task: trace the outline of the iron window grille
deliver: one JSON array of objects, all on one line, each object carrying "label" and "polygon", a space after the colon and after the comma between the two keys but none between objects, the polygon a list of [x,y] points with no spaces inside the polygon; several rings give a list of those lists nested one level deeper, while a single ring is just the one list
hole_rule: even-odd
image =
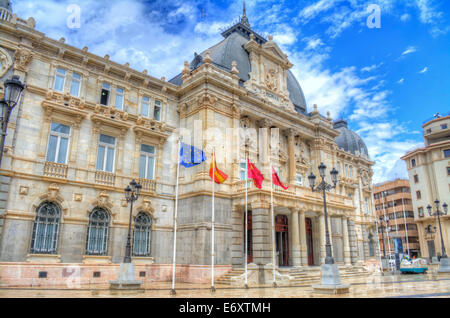
[{"label": "iron window grille", "polygon": [[100,208],[95,208],[91,213],[89,217],[89,222],[87,234],[86,247],[86,255],[106,255],[107,251],[108,236],[109,222],[109,215],[104,209]]},{"label": "iron window grille", "polygon": [[133,235],[133,256],[150,256],[151,252],[151,230],[152,222],[151,217],[144,213],[140,212],[135,219]]},{"label": "iron window grille", "polygon": [[56,254],[57,250],[58,236],[60,220],[60,210],[58,206],[51,202],[44,202],[37,208],[36,217],[33,227],[31,246],[30,252],[33,254]]}]

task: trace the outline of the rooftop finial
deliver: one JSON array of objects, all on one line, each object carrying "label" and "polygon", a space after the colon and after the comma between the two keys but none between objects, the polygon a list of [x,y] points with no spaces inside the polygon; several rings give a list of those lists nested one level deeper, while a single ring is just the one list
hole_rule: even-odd
[{"label": "rooftop finial", "polygon": [[241,23],[249,28],[250,28],[250,25],[248,19],[246,15],[246,5],[245,0],[243,2],[243,15],[241,19]]}]

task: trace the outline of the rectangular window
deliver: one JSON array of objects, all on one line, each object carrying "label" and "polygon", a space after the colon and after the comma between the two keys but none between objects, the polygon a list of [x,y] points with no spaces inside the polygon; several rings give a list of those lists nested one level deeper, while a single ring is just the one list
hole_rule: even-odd
[{"label": "rectangular window", "polygon": [[107,106],[108,106],[109,102],[110,93],[111,89],[111,85],[107,83],[103,83],[101,93],[100,104]]},{"label": "rectangular window", "polygon": [[349,177],[352,178],[352,166],[349,166]]},{"label": "rectangular window", "polygon": [[61,92],[65,91],[64,90],[66,74],[66,70],[65,70],[61,68],[57,68],[55,76],[54,86],[54,90]]},{"label": "rectangular window", "polygon": [[450,177],[450,167],[447,167],[447,175],[449,175]]},{"label": "rectangular window", "polygon": [[246,165],[248,165],[244,162],[242,163],[241,161],[240,166],[240,180],[245,180],[247,179],[246,172]]},{"label": "rectangular window", "polygon": [[143,144],[141,146],[140,160],[139,173],[139,177],[142,178],[153,180],[154,178],[155,155],[155,147]]},{"label": "rectangular window", "polygon": [[81,75],[77,73],[73,73],[72,76],[72,80],[70,89],[70,93],[72,96],[79,97],[81,84]]},{"label": "rectangular window", "polygon": [[416,195],[417,199],[421,199],[421,192],[420,191],[416,191]]},{"label": "rectangular window", "polygon": [[419,207],[418,209],[418,213],[419,217],[424,217],[424,212],[423,207]]},{"label": "rectangular window", "polygon": [[155,100],[154,111],[154,119],[158,121],[161,121],[161,102],[157,100]]},{"label": "rectangular window", "polygon": [[296,181],[297,185],[302,186],[303,186],[303,176],[300,174],[296,174]]},{"label": "rectangular window", "polygon": [[442,124],[441,127],[441,129],[447,129],[448,127],[448,125],[446,124]]},{"label": "rectangular window", "polygon": [[51,125],[50,134],[48,144],[47,152],[46,161],[50,162],[54,162],[64,164],[68,163],[67,162],[68,148],[69,144],[70,134],[71,129],[70,126],[52,122]]},{"label": "rectangular window", "polygon": [[369,214],[370,210],[369,209],[369,199],[367,196],[365,199],[365,211],[366,209],[365,213],[368,214]]},{"label": "rectangular window", "polygon": [[150,111],[150,98],[145,96],[143,96],[142,99],[141,111],[141,115],[145,117],[149,117]]},{"label": "rectangular window", "polygon": [[96,168],[98,170],[109,172],[113,172],[114,168],[115,154],[116,139],[113,137],[101,134],[100,133],[99,140],[98,152]]},{"label": "rectangular window", "polygon": [[444,157],[446,158],[450,158],[450,149],[445,149],[444,152]]},{"label": "rectangular window", "polygon": [[420,182],[419,181],[418,175],[414,175],[414,182],[416,183]]},{"label": "rectangular window", "polygon": [[124,90],[121,88],[116,88],[115,104],[115,108],[119,110],[123,110],[124,94]]},{"label": "rectangular window", "polygon": [[417,160],[413,159],[411,161],[411,166],[414,167],[416,166],[416,161]]}]

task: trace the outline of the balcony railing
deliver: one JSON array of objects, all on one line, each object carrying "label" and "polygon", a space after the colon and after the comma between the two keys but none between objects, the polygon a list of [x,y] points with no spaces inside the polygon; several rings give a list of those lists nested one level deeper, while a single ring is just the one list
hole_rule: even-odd
[{"label": "balcony railing", "polygon": [[66,164],[62,164],[53,162],[45,162],[44,169],[44,176],[57,178],[66,179],[67,177],[68,166]]},{"label": "balcony railing", "polygon": [[[242,180],[235,183],[235,192],[240,193],[245,192],[246,183],[247,181],[247,191],[258,189],[254,184],[254,183],[252,179],[247,179],[249,180]],[[294,187],[291,186],[287,189],[286,190],[279,186],[275,185],[273,185],[273,192],[276,193],[284,193],[293,195],[296,192]],[[271,191],[271,188],[270,179],[269,182],[264,181],[262,185],[262,189],[260,190]]]},{"label": "balcony railing", "polygon": [[8,12],[8,10],[4,8],[0,8],[0,20],[4,20],[9,21],[11,17],[11,14],[9,10]]},{"label": "balcony railing", "polygon": [[96,171],[95,174],[95,183],[103,185],[112,186],[116,185],[115,184],[115,174],[113,173],[102,171]]},{"label": "balcony railing", "polygon": [[156,184],[155,180],[147,179],[143,178],[139,178],[138,181],[141,185],[142,187],[142,191],[155,192],[156,190]]}]

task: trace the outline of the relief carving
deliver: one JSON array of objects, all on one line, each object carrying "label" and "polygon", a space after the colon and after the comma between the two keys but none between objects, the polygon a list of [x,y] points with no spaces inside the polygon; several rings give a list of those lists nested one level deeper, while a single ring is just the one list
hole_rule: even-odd
[{"label": "relief carving", "polygon": [[273,91],[275,91],[278,89],[277,80],[278,75],[278,71],[274,70],[275,69],[271,69],[266,73],[265,80],[266,87]]},{"label": "relief carving", "polygon": [[15,52],[14,56],[15,60],[15,66],[14,64],[15,69],[19,70],[20,71],[27,72],[28,67],[31,62],[33,57],[33,53],[28,49],[24,48],[20,48]]}]

